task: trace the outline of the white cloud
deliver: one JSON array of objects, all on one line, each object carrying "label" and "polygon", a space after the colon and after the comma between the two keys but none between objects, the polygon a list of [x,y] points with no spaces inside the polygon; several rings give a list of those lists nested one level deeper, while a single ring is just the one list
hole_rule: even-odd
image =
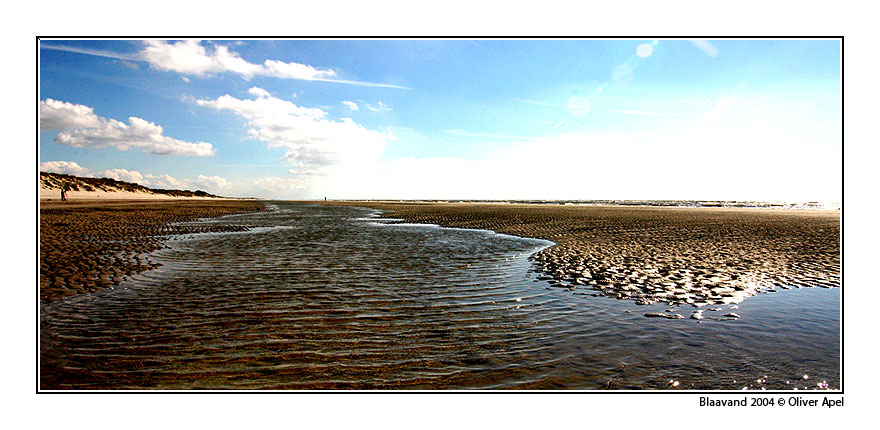
[{"label": "white cloud", "polygon": [[77,162],[67,161],[47,161],[40,163],[40,171],[54,173],[67,174],[84,177],[104,177],[138,184],[152,188],[190,190],[198,189],[214,193],[220,193],[231,190],[234,186],[224,177],[200,175],[190,179],[178,179],[166,174],[155,175],[142,173],[138,171],[121,168],[110,169],[95,173],[92,173],[90,169],[80,166]]},{"label": "white cloud", "polygon": [[248,90],[249,94],[259,97],[268,97],[272,95],[268,92],[268,91],[258,87],[253,87]]},{"label": "white cloud", "polygon": [[150,188],[171,189],[186,189],[190,188],[188,184],[166,174],[161,175],[143,174],[137,171],[124,169],[110,169],[101,173],[102,176],[126,182],[133,182]]},{"label": "white cloud", "polygon": [[[514,142],[482,159],[467,159],[452,157],[408,158],[380,161],[356,171],[342,171],[312,183],[301,194],[303,198],[320,198],[469,199],[696,199],[839,201],[840,183],[839,138],[831,131],[821,134],[798,128],[778,128],[772,123],[748,127],[722,122],[709,127],[640,134],[635,132],[607,134],[591,133],[563,134]],[[621,175],[621,168],[633,174]]]},{"label": "white cloud", "polygon": [[146,42],[139,54],[139,59],[147,62],[155,69],[202,77],[228,72],[237,74],[246,80],[258,75],[286,79],[331,82],[363,86],[409,89],[398,85],[355,81],[336,78],[337,72],[331,69],[322,70],[305,64],[268,59],[261,64],[251,63],[244,59],[237,53],[222,45],[211,44],[209,49],[198,40],[188,40],[173,42],[151,40]]},{"label": "white cloud", "polygon": [[40,171],[52,173],[66,174],[78,176],[87,176],[90,174],[89,169],[82,167],[75,162],[67,161],[47,161],[40,164]]},{"label": "white cloud", "polygon": [[205,156],[213,155],[215,151],[212,145],[206,142],[188,142],[164,136],[162,127],[137,117],[130,117],[128,124],[112,119],[105,118],[95,115],[93,107],[48,99],[40,102],[40,126],[42,130],[61,130],[54,140],[57,144],[83,148],[96,148],[111,147],[121,150],[135,149],[151,154]]},{"label": "white cloud", "polygon": [[350,101],[344,101],[341,103],[345,105],[348,107],[352,110],[355,111],[359,110],[359,106],[354,102]]},{"label": "white cloud", "polygon": [[238,99],[227,94],[214,100],[195,100],[198,105],[232,112],[248,120],[249,133],[253,138],[268,143],[268,148],[282,148],[286,150],[284,157],[291,165],[295,176],[305,177],[326,173],[331,169],[354,167],[378,159],[388,141],[394,139],[391,134],[366,129],[347,118],[335,121],[326,118],[326,112],[320,109],[297,106],[293,103],[264,94],[260,88],[250,90],[251,94],[259,95],[257,99]]},{"label": "white cloud", "polygon": [[337,73],[332,70],[318,70],[311,66],[292,62],[288,63],[275,60],[266,60],[260,74],[272,77],[305,80],[314,80],[329,79],[335,77]]},{"label": "white cloud", "polygon": [[199,175],[195,178],[191,179],[178,179],[166,174],[157,175],[149,174],[145,174],[135,170],[130,170],[118,168],[106,170],[100,173],[100,176],[127,182],[136,183],[150,188],[167,189],[192,190],[202,190],[214,193],[222,192],[231,189],[231,184],[226,179],[218,176],[211,176]]},{"label": "white cloud", "polygon": [[157,69],[165,71],[174,71],[179,73],[202,76],[223,72],[231,72],[240,74],[248,79],[259,72],[261,68],[259,65],[249,63],[237,54],[228,50],[225,46],[215,45],[211,53],[197,40],[186,40],[172,43],[156,40],[144,41],[145,47],[140,53],[141,58]]},{"label": "white cloud", "polygon": [[324,117],[326,113],[321,109],[300,107],[291,102],[272,97],[264,90],[254,87],[249,90],[249,94],[256,95],[264,94],[256,99],[238,99],[227,94],[214,100],[195,100],[196,104],[220,110],[226,110],[231,111],[249,120],[260,120],[264,121],[268,118],[273,118],[280,121],[288,117],[305,118],[316,120]]},{"label": "white cloud", "polygon": [[45,49],[69,52],[101,57],[133,61],[141,60],[137,55],[125,54],[115,52],[81,48],[70,46],[50,44],[40,41],[40,49]]},{"label": "white cloud", "polygon": [[99,127],[102,123],[102,119],[94,113],[94,109],[88,106],[59,101],[50,98],[40,102],[40,130],[62,130],[81,127]]},{"label": "white cloud", "polygon": [[231,184],[224,178],[217,176],[212,176],[198,175],[194,180],[190,181],[196,188],[212,190],[218,190],[225,189],[229,188]]},{"label": "white cloud", "polygon": [[121,59],[118,62],[124,66],[133,70],[138,70],[141,68],[135,63],[127,60]]},{"label": "white cloud", "polygon": [[378,101],[376,106],[365,104],[365,105],[369,110],[378,112],[387,111],[391,111],[391,108],[386,105],[381,101]]}]

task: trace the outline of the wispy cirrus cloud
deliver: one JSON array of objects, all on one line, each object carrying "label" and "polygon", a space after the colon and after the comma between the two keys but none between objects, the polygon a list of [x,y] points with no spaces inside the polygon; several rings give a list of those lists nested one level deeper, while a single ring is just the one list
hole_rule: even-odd
[{"label": "wispy cirrus cloud", "polygon": [[40,130],[59,131],[54,140],[61,145],[83,148],[98,148],[111,147],[121,150],[136,149],[150,154],[165,155],[208,156],[215,154],[213,146],[206,142],[188,142],[165,136],[163,127],[137,117],[128,117],[128,123],[97,116],[92,107],[50,99],[40,101]]},{"label": "wispy cirrus cloud", "polygon": [[458,129],[448,129],[443,131],[451,135],[467,137],[497,139],[518,140],[522,140],[529,139],[529,137],[511,134],[486,132],[475,132]]},{"label": "wispy cirrus cloud", "polygon": [[675,117],[680,115],[675,113],[659,112],[640,110],[614,109],[609,109],[610,112],[625,114],[630,115],[648,116],[671,117]]},{"label": "wispy cirrus cloud", "polygon": [[529,104],[548,107],[552,107],[566,109],[569,107],[567,105],[538,101],[522,99],[514,99],[514,101],[521,103]]},{"label": "wispy cirrus cloud", "polygon": [[381,101],[378,101],[376,105],[365,104],[366,108],[370,110],[370,111],[379,112],[384,112],[391,111],[392,109]]},{"label": "wispy cirrus cloud", "polygon": [[40,48],[132,61],[146,62],[155,69],[163,71],[174,72],[189,76],[206,77],[223,73],[231,73],[236,74],[247,80],[257,76],[263,76],[287,79],[327,82],[360,86],[405,89],[411,88],[399,85],[352,80],[339,78],[336,71],[329,69],[321,69],[305,64],[268,59],[261,64],[251,63],[226,46],[214,43],[204,44],[199,40],[187,40],[172,42],[157,40],[143,41],[143,49],[132,54],[82,48],[54,43],[41,43]]},{"label": "wispy cirrus cloud", "polygon": [[566,104],[551,103],[547,102],[522,99],[514,99],[516,102],[540,106],[565,109],[573,116],[582,116],[587,114],[590,110],[591,105],[589,99],[585,97],[576,95],[569,98]]},{"label": "wispy cirrus cloud", "polygon": [[61,45],[52,43],[40,42],[40,49],[54,50],[81,54],[130,61],[142,61],[142,58],[136,53],[129,54],[110,51],[84,48],[66,45]]}]

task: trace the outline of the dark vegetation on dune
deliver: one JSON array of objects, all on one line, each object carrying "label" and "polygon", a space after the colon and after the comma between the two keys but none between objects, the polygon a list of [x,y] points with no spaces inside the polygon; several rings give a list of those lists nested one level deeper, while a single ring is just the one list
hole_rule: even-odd
[{"label": "dark vegetation on dune", "polygon": [[107,178],[80,177],[71,175],[45,172],[40,172],[40,185],[46,188],[61,189],[66,185],[70,191],[83,191],[90,192],[94,191],[111,192],[139,192],[177,197],[220,197],[200,190],[193,191],[189,190],[163,189],[149,188],[138,184]]}]

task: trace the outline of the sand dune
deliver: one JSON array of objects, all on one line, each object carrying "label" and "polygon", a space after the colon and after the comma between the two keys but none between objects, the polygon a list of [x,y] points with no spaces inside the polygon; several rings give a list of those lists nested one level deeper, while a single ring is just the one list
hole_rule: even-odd
[{"label": "sand dune", "polygon": [[[155,193],[143,192],[135,192],[116,190],[102,190],[84,191],[67,191],[67,198],[71,200],[95,199],[100,200],[172,200],[176,199],[215,200],[219,197],[175,196]],[[40,200],[55,200],[60,201],[61,197],[61,193],[59,188],[45,188],[41,187],[39,195]]]},{"label": "sand dune", "polygon": [[174,199],[216,199],[221,197],[199,190],[195,191],[170,189],[156,189],[143,186],[138,184],[106,178],[79,177],[63,174],[40,172],[40,178],[39,199],[44,200],[61,200],[62,190],[66,188],[66,198],[72,200],[90,199],[103,200],[132,200],[157,199],[161,200]]}]

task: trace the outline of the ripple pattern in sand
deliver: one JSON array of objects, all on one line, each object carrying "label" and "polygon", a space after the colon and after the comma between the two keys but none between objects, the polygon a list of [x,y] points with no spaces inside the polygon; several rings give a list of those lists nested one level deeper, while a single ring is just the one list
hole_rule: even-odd
[{"label": "ripple pattern in sand", "polygon": [[[767,324],[743,305],[740,327],[718,321],[648,319],[621,307],[623,302],[552,286],[535,275],[527,257],[550,243],[489,232],[414,225],[381,225],[371,220],[376,211],[280,203],[268,212],[228,217],[216,222],[259,226],[249,231],[184,235],[153,255],[163,266],[133,277],[113,290],[69,298],[41,308],[41,388],[48,389],[348,389],[667,388],[668,380],[681,380],[681,388],[738,388],[742,381],[763,378],[779,384],[807,373],[837,385],[834,349],[815,354],[816,325],[834,327],[833,309],[795,322],[805,326],[786,335],[790,342],[766,336]],[[638,312],[664,309],[638,305]],[[786,319],[776,329],[793,329]]]}]

